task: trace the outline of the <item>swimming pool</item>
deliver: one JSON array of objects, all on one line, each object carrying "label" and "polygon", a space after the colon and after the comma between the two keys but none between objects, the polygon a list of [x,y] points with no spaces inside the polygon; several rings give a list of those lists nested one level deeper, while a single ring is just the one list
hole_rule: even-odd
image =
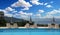
[{"label": "swimming pool", "polygon": [[60,29],[55,29],[49,28],[51,29],[47,28],[10,28],[8,29],[0,29],[0,35],[60,35]]}]

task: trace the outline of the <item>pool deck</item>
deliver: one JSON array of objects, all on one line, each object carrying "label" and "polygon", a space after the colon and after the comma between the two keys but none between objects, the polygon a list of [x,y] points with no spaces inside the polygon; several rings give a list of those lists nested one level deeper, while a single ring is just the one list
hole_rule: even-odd
[{"label": "pool deck", "polygon": [[[0,29],[4,29],[9,27],[0,27]],[[36,27],[39,28],[50,28],[48,27]],[[20,28],[27,28],[25,27],[17,27]],[[29,27],[32,28],[34,27]]]},{"label": "pool deck", "polygon": [[[48,27],[36,27],[39,28],[50,28]],[[27,28],[25,27],[17,27],[20,28]],[[33,28],[35,27],[31,27],[29,28]]]}]

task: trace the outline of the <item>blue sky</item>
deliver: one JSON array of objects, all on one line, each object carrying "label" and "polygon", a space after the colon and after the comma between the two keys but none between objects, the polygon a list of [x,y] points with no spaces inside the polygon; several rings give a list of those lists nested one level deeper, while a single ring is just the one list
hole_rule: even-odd
[{"label": "blue sky", "polygon": [[18,18],[29,19],[29,15],[30,16],[33,18],[50,18],[54,16],[55,17],[59,18],[60,16],[60,0],[0,0],[0,11],[2,11],[6,14],[4,15],[10,17],[12,16],[16,18]]}]

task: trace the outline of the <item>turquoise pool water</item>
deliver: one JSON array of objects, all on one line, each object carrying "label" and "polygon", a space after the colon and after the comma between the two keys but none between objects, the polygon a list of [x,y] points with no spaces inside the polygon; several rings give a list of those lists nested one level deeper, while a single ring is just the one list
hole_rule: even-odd
[{"label": "turquoise pool water", "polygon": [[31,29],[33,28],[27,28],[29,29],[26,28],[22,29],[24,28],[17,29],[19,28],[12,29],[14,28],[10,29],[0,29],[0,35],[60,35],[60,29],[47,29],[43,28],[37,29],[39,28],[35,28]]}]

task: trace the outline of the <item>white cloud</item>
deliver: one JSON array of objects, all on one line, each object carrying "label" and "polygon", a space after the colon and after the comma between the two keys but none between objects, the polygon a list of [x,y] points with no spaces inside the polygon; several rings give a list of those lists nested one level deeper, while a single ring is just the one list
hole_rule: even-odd
[{"label": "white cloud", "polygon": [[17,11],[15,10],[11,13],[17,13]]},{"label": "white cloud", "polygon": [[44,16],[42,17],[44,18],[52,18],[53,16],[48,14]]},{"label": "white cloud", "polygon": [[45,6],[48,8],[49,8],[53,7],[50,5]]},{"label": "white cloud", "polygon": [[7,13],[5,10],[1,9],[0,10],[1,11],[5,13]]},{"label": "white cloud", "polygon": [[4,9],[0,9],[0,11],[3,11],[4,12],[4,16],[11,17],[12,15],[12,14],[8,12],[16,13],[18,11],[14,11],[16,10],[10,7],[8,7]]},{"label": "white cloud", "polygon": [[29,20],[29,17],[33,15],[33,13],[29,13],[21,11],[19,11],[17,15],[21,14],[20,15],[20,16],[22,19]]},{"label": "white cloud", "polygon": [[15,9],[10,8],[12,7],[8,7],[5,9],[8,13],[10,11],[14,11]]},{"label": "white cloud", "polygon": [[43,18],[51,18],[55,17],[56,18],[60,18],[60,16],[55,16],[47,14],[46,16],[43,16]]},{"label": "white cloud", "polygon": [[[27,2],[24,0],[20,0],[16,2],[11,5],[13,7],[24,7],[23,11],[24,10],[28,10],[30,7],[32,7],[32,5],[28,2]],[[27,8],[28,8],[28,9],[27,9]]]},{"label": "white cloud", "polygon": [[31,0],[30,2],[33,4],[39,5],[43,5],[43,3],[40,3],[39,0]]},{"label": "white cloud", "polygon": [[16,10],[10,7],[8,7],[3,10],[7,12],[7,13],[11,12],[14,13],[18,11],[14,11]]},{"label": "white cloud", "polygon": [[17,12],[21,14],[23,15],[26,14],[25,12],[21,11]]},{"label": "white cloud", "polygon": [[60,18],[60,9],[55,9],[51,11],[44,14],[46,15],[42,16],[42,14],[35,14],[35,17],[40,18],[51,18],[55,17],[56,18]]},{"label": "white cloud", "polygon": [[37,17],[41,17],[41,14],[36,14]]},{"label": "white cloud", "polygon": [[20,15],[21,18],[25,20],[29,20],[29,17],[25,15]]},{"label": "white cloud", "polygon": [[38,12],[43,13],[45,11],[43,10],[38,10]]},{"label": "white cloud", "polygon": [[10,6],[14,7],[18,7],[22,5],[18,2],[16,2]]},{"label": "white cloud", "polygon": [[46,14],[55,14],[60,13],[60,9],[56,10],[55,9],[51,11]]},{"label": "white cloud", "polygon": [[27,13],[28,16],[32,16],[34,14],[32,13]]},{"label": "white cloud", "polygon": [[59,13],[60,13],[60,10],[60,9],[57,10],[55,9],[51,11],[46,13],[47,14],[43,17],[46,18],[52,18],[54,15],[55,18],[59,18],[60,17],[60,14],[59,15],[59,16],[55,16]]},{"label": "white cloud", "polygon": [[23,15],[25,15],[30,16],[34,14],[32,13],[27,13],[22,11],[18,12]]},{"label": "white cloud", "polygon": [[14,15],[6,13],[5,15],[4,13],[4,16],[11,17]]},{"label": "white cloud", "polygon": [[27,8],[21,9],[22,10],[29,10],[29,8],[25,7]]},{"label": "white cloud", "polygon": [[44,5],[47,5],[49,3],[44,3]]}]

